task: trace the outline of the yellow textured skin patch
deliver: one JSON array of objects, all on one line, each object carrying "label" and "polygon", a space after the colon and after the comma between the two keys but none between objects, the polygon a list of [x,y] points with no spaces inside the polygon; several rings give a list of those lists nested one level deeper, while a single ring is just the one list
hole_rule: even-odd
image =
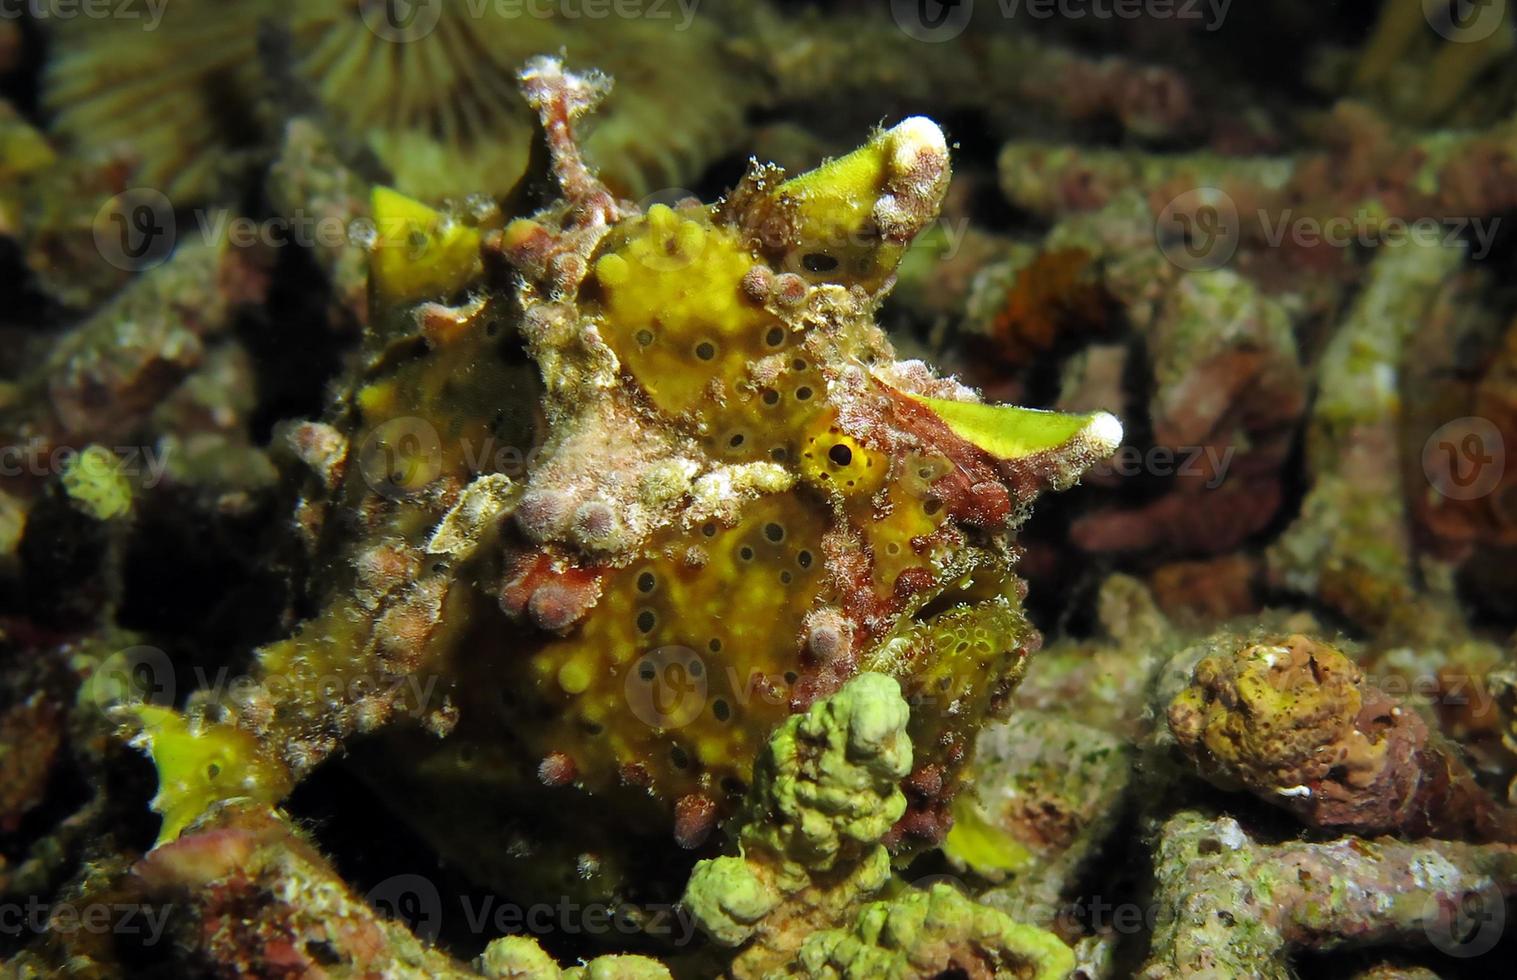
[{"label": "yellow textured skin patch", "polygon": [[856,439],[844,432],[829,415],[823,420],[827,425],[814,427],[806,440],[800,459],[801,474],[806,481],[824,490],[832,489],[846,497],[870,496],[883,486],[889,471],[889,458],[884,454],[868,450]]},{"label": "yellow textured skin patch", "polygon": [[376,233],[371,252],[371,285],[377,301],[383,305],[446,297],[466,285],[479,269],[479,233],[432,208],[386,187],[377,186],[373,189],[371,204]]},{"label": "yellow textured skin patch", "polygon": [[730,230],[711,225],[704,208],[680,214],[664,205],[655,205],[594,262],[594,276],[602,294],[606,340],[661,410],[676,417],[706,406],[712,394],[734,395],[751,362],[767,353],[763,341],[769,327],[781,328],[778,320],[741,295],[740,283],[755,261]]},{"label": "yellow textured skin patch", "polygon": [[823,407],[827,392],[825,379],[798,346],[805,338],[744,293],[742,283],[751,270],[764,267],[733,230],[713,223],[706,208],[679,212],[656,204],[644,218],[630,222],[630,228],[613,236],[593,267],[605,339],[653,402],[663,413],[692,420],[714,456],[729,462],[771,461],[783,464],[793,462],[806,425]]},{"label": "yellow textured skin patch", "polygon": [[947,514],[931,488],[932,481],[949,471],[951,464],[942,456],[911,452],[900,464],[897,480],[889,486],[880,517],[865,511],[862,505],[850,505],[850,512],[862,527],[874,559],[873,582],[876,592],[890,595],[902,573],[913,568],[923,568],[938,577],[931,550],[918,547],[920,541],[940,528],[947,519]]},{"label": "yellow textured skin patch", "polygon": [[143,703],[130,708],[142,726],[135,742],[148,751],[157,770],[160,788],[151,805],[163,818],[157,844],[176,840],[185,827],[217,802],[244,797],[271,803],[289,791],[289,779],[282,767],[265,761],[254,736],[227,725],[191,723],[172,709]]},{"label": "yellow textured skin patch", "polygon": [[[564,705],[537,741],[545,751],[569,750],[581,778],[592,784],[644,777],[671,799],[693,792],[715,793],[730,782],[747,783],[752,756],[772,728],[786,714],[802,618],[824,595],[820,546],[825,510],[794,492],[762,498],[746,507],[738,524],[730,529],[711,521],[688,533],[666,534],[647,558],[609,576],[600,604],[578,632],[548,645],[532,657],[531,673],[541,695]],[[628,763],[641,769],[633,775],[619,772]]]}]

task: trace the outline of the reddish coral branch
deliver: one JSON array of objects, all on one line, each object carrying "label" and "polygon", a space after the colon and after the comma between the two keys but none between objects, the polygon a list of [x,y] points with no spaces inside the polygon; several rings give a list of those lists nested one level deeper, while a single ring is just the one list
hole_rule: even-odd
[{"label": "reddish coral branch", "polygon": [[1491,840],[1517,840],[1517,816],[1481,788],[1455,748],[1430,731],[1418,713],[1381,690],[1342,652],[1300,634],[1286,638],[1242,644],[1232,656],[1207,657],[1196,666],[1191,684],[1169,704],[1168,719],[1171,732],[1202,775],[1223,788],[1241,787],[1290,811],[1310,826],[1367,834],[1386,833]]}]

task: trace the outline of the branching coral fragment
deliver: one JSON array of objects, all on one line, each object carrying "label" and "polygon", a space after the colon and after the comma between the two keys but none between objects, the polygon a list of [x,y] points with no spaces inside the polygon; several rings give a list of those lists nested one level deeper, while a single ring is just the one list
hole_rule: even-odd
[{"label": "branching coral fragment", "polygon": [[906,728],[910,713],[895,681],[882,675],[865,673],[780,727],[756,762],[754,785],[734,833],[743,856],[718,858],[698,864],[685,891],[684,905],[713,940],[735,946],[753,939],[736,971],[760,976],[764,964],[782,964],[797,939],[790,931],[817,915],[834,921],[860,897],[878,890],[889,877],[889,856],[879,842],[905,810],[905,799],[897,784],[912,769],[912,746]]},{"label": "branching coral fragment", "polygon": [[902,977],[960,971],[970,976],[1062,977],[1073,967],[1073,955],[1057,938],[1034,927],[1022,925],[941,885],[858,907],[859,901],[884,887],[890,877],[890,857],[879,842],[906,807],[898,782],[912,767],[911,741],[907,733],[909,711],[893,679],[865,672],[800,716],[790,718],[773,736],[757,764],[755,783],[735,834],[741,855],[704,861],[695,868],[682,901],[699,926],[718,944],[743,947],[729,969],[733,977],[801,976],[819,978]]},{"label": "branching coral fragment", "polygon": [[1501,922],[1505,899],[1517,893],[1517,854],[1510,846],[1347,838],[1328,843],[1255,844],[1235,820],[1184,809],[1165,823],[1155,860],[1158,875],[1159,924],[1149,958],[1140,975],[1147,980],[1244,976],[1282,980],[1293,975],[1285,955],[1298,947],[1320,950],[1381,944],[1438,945],[1447,952],[1482,951],[1477,943],[1495,942],[1482,923]]},{"label": "branching coral fragment", "polygon": [[825,930],[807,938],[798,956],[807,977],[853,980],[953,975],[974,978],[1024,978],[1028,980],[1061,980],[1072,975],[1076,957],[1057,937],[1039,928],[1014,922],[1005,914],[969,899],[947,884],[935,883],[928,891],[911,890],[894,899],[865,905],[851,930]]},{"label": "branching coral fragment", "polygon": [[1168,724],[1180,745],[1205,776],[1222,786],[1239,785],[1290,811],[1312,826],[1370,834],[1394,832],[1423,836],[1517,839],[1517,815],[1500,806],[1479,786],[1455,748],[1430,731],[1416,711],[1382,692],[1341,651],[1299,635],[1248,643],[1231,656],[1205,658],[1196,666],[1192,685],[1170,702]]}]

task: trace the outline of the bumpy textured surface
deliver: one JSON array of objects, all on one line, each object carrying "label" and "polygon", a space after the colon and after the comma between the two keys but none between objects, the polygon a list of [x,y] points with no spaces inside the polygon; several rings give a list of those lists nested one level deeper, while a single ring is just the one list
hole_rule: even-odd
[{"label": "bumpy textured surface", "polygon": [[1399,703],[1368,681],[1353,661],[1334,648],[1300,635],[1248,643],[1229,657],[1207,657],[1196,666],[1192,684],[1169,704],[1169,729],[1205,776],[1222,785],[1240,785],[1297,813],[1313,825],[1373,833],[1391,832],[1512,839],[1517,822],[1483,791],[1455,750],[1437,738],[1413,709]]},{"label": "bumpy textured surface", "polygon": [[[936,840],[977,724],[1004,707],[1038,639],[1021,615],[1011,534],[1040,490],[1065,487],[1121,438],[1111,415],[1069,416],[982,405],[971,391],[915,362],[899,362],[871,316],[910,240],[934,218],[950,177],[945,139],[933,122],[912,117],[814,172],[788,180],[760,166],[721,204],[628,210],[593,176],[573,139],[573,122],[606,95],[605,81],[538,58],[522,74],[563,199],[528,218],[441,213],[382,188],[374,193],[373,298],[365,361],[339,393],[328,421],[291,426],[284,440],[307,484],[295,517],[314,568],[316,615],[259,654],[258,678],[221,699],[195,694],[188,731],[210,739],[234,730],[259,745],[248,762],[298,779],[355,735],[386,734],[366,744],[375,785],[479,878],[511,881],[555,867],[593,891],[620,888],[629,862],[658,860],[658,850],[628,844],[664,827],[663,840],[697,848],[745,794],[757,753],[774,727],[867,669],[892,676],[916,704],[909,735],[917,747],[914,809],[897,829],[876,813],[865,836]],[[175,823],[217,791],[176,782],[156,803]],[[570,850],[555,852],[567,812],[584,823]],[[275,800],[286,781],[266,778],[250,795]],[[501,811],[519,815],[504,833],[484,830]]]},{"label": "bumpy textured surface", "polygon": [[736,834],[742,856],[711,859],[696,866],[682,901],[703,930],[720,944],[738,946],[760,932],[760,940],[747,952],[742,970],[756,975],[791,954],[789,929],[799,910],[832,917],[883,885],[889,874],[889,857],[879,842],[905,810],[906,801],[897,784],[912,768],[912,747],[907,732],[908,708],[895,681],[878,674],[863,674],[801,716],[790,718],[770,740],[758,762],[755,782]]},{"label": "bumpy textured surface", "polygon": [[[125,909],[153,909],[167,941],[183,950],[186,970],[205,976],[300,976],[332,971],[360,975],[433,976],[461,980],[477,975],[417,937],[400,921],[385,918],[337,874],[329,861],[287,820],[264,806],[236,804],[222,808],[181,838],[154,850],[124,874],[116,867],[101,867],[99,877],[86,887],[112,888],[114,926],[123,933],[131,928]],[[88,934],[62,940],[70,953],[67,972],[82,976],[106,976],[97,960],[109,961],[109,945]]]},{"label": "bumpy textured surface", "polygon": [[907,805],[898,783],[913,766],[907,707],[894,680],[866,672],[776,731],[757,761],[754,784],[734,834],[740,854],[707,860],[695,866],[682,903],[697,924],[716,944],[742,948],[727,970],[733,977],[907,977],[961,971],[970,976],[1062,977],[1073,967],[1073,955],[1057,938],[1035,927],[1025,926],[940,884],[927,891],[906,890],[886,900],[860,905],[890,882],[890,858],[881,842]]},{"label": "bumpy textured surface", "polygon": [[1255,842],[1235,820],[1183,809],[1165,823],[1157,850],[1159,924],[1148,959],[1139,975],[1147,980],[1244,976],[1283,979],[1295,975],[1286,955],[1293,950],[1400,944],[1478,955],[1483,940],[1494,942],[1488,923],[1502,921],[1502,905],[1517,889],[1517,856],[1510,846],[1431,841],[1410,843],[1388,838],[1367,840],[1351,836],[1323,844],[1294,842],[1272,845]]},{"label": "bumpy textured surface", "polygon": [[563,969],[530,936],[514,935],[492,941],[475,964],[482,975],[490,980],[670,980],[670,971],[656,960],[633,955],[610,955],[597,957],[577,966]]},{"label": "bumpy textured surface", "polygon": [[910,891],[894,899],[866,905],[851,930],[827,930],[808,937],[798,956],[807,977],[855,980],[952,975],[970,977],[1023,978],[1027,980],[1059,980],[1072,974],[1076,960],[1067,946],[1049,932],[1013,921],[1009,916],[971,900],[948,885],[939,882],[926,891]]}]

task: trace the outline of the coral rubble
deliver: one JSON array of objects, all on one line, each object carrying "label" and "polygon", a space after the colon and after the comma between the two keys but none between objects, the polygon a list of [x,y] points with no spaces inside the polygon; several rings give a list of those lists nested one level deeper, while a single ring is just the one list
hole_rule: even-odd
[{"label": "coral rubble", "polygon": [[1161,916],[1150,958],[1139,975],[1150,978],[1230,976],[1289,977],[1288,951],[1386,943],[1442,946],[1457,951],[1471,938],[1462,908],[1470,898],[1491,912],[1514,890],[1514,855],[1510,845],[1481,845],[1436,841],[1410,843],[1390,838],[1366,840],[1351,836],[1328,843],[1257,844],[1234,819],[1183,810],[1166,823],[1159,849],[1159,904]]},{"label": "coral rubble", "polygon": [[1311,826],[1351,830],[1368,835],[1391,832],[1422,836],[1512,839],[1517,836],[1517,815],[1505,811],[1481,789],[1455,749],[1430,732],[1418,714],[1381,691],[1341,652],[1300,635],[1250,644],[1229,659],[1208,658],[1196,665],[1193,683],[1170,703],[1167,722],[1181,746],[1209,778],[1223,785],[1236,783],[1293,811]]}]

